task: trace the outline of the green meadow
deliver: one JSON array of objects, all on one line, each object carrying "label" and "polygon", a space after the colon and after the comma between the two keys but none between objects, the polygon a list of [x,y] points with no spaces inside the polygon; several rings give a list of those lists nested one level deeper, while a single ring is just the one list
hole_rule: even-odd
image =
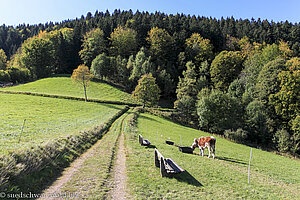
[{"label": "green meadow", "polygon": [[[84,97],[84,93],[83,88],[79,85],[73,83],[71,77],[53,77],[51,78],[47,78],[24,84],[6,88],[0,88],[0,90],[5,91],[25,92],[29,92],[43,94],[47,94],[67,96],[78,97]],[[87,89],[87,94],[88,98],[93,99],[103,100],[110,101],[115,101],[128,102],[133,103],[130,94],[127,93],[117,88],[105,83],[99,82],[94,82],[92,81]]]},{"label": "green meadow", "polygon": [[[41,144],[49,140],[70,135],[71,134],[76,134],[80,131],[108,121],[113,116],[125,106],[86,102],[71,100],[53,98],[49,98],[16,94],[0,94],[0,153],[2,154],[10,150],[19,149]],[[24,128],[22,133],[22,128],[25,118],[26,120]]]},{"label": "green meadow", "polygon": [[[191,146],[194,138],[205,136],[210,136],[210,134],[197,130],[182,126],[168,120],[149,114],[142,114],[138,117],[137,132],[127,132],[126,142],[129,154],[127,162],[129,181],[129,185],[132,195],[135,199],[299,199],[300,194],[299,190],[300,180],[300,165],[298,161],[271,153],[257,149],[253,149],[250,174],[250,182],[248,185],[248,165],[251,148],[245,145],[237,144],[216,136],[216,159],[207,158],[208,150],[205,150],[205,157],[199,156],[199,149],[195,149],[194,154],[186,154],[179,151],[177,147],[165,144],[165,140],[173,141],[178,145]],[[154,166],[154,145],[165,158],[171,158],[186,171],[172,178],[161,178],[159,169]],[[139,145],[137,137],[138,134],[142,134],[145,139],[149,139],[153,148],[149,148]]]}]

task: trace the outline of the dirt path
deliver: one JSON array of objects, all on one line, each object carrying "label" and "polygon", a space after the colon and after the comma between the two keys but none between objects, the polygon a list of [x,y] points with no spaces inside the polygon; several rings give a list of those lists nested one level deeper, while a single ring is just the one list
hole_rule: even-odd
[{"label": "dirt path", "polygon": [[105,134],[101,140],[100,140],[87,151],[84,153],[71,164],[70,167],[66,168],[63,172],[61,177],[60,177],[47,189],[43,191],[42,196],[44,196],[38,199],[41,200],[53,200],[64,199],[66,198],[50,197],[52,195],[57,195],[61,194],[61,192],[60,188],[62,188],[65,183],[71,180],[72,175],[81,168],[85,160],[89,158],[90,157],[94,156],[95,151],[101,144],[106,135]]},{"label": "dirt path", "polygon": [[[120,133],[118,146],[114,162],[113,163],[113,167],[111,172],[111,176],[110,180],[108,180],[111,191],[107,194],[107,198],[110,199],[122,200],[131,199],[127,191],[126,182],[127,182],[126,159],[126,150],[124,142],[124,134],[123,132],[125,121],[123,118],[122,124],[120,128]],[[65,187],[65,184],[72,180],[73,176],[82,168],[85,161],[89,159],[90,157],[97,156],[97,149],[103,145],[106,137],[108,133],[103,136],[104,137],[94,145],[86,152],[84,153],[78,158],[67,168],[63,171],[62,176],[57,179],[49,188],[43,191],[42,196],[39,200],[49,200],[72,199],[83,199],[77,196],[69,198],[62,196],[67,194],[61,192],[61,188]],[[61,195],[61,197],[58,196]]]},{"label": "dirt path", "polygon": [[110,198],[112,199],[119,200],[123,200],[130,199],[129,195],[127,192],[126,184],[127,180],[126,161],[126,151],[124,143],[124,135],[123,133],[124,121],[123,121],[121,134],[119,144],[119,148],[118,148],[116,160],[114,168],[113,188],[110,193]]}]

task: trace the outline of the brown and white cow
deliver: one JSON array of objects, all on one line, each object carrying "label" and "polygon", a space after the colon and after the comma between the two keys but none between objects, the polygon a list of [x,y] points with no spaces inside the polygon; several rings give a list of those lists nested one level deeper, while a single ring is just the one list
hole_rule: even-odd
[{"label": "brown and white cow", "polygon": [[204,156],[204,149],[207,148],[208,148],[209,153],[208,158],[210,158],[211,154],[211,150],[212,152],[213,158],[215,158],[215,147],[216,139],[212,136],[208,137],[201,137],[197,139],[196,137],[194,140],[194,142],[191,148],[196,149],[194,148],[199,147],[200,151],[200,155]]}]

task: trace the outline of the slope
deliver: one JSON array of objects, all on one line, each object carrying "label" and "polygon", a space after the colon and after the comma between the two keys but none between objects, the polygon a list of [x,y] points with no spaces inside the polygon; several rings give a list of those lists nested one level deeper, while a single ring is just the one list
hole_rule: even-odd
[{"label": "slope", "polygon": [[[28,92],[42,94],[46,94],[66,96],[73,97],[80,97],[78,98],[84,97],[83,89],[78,85],[72,83],[72,79],[68,77],[52,77],[50,78],[46,78],[42,79],[32,82],[21,85],[13,86],[15,87],[0,88],[0,91],[24,92]],[[87,95],[89,99],[94,99],[106,101],[115,101],[127,103],[136,103],[131,99],[131,95],[121,90],[106,83],[100,82],[93,82],[93,80],[87,90]]]},{"label": "slope", "polygon": [[[199,156],[199,149],[195,149],[194,154],[186,154],[179,152],[178,148],[165,144],[165,140],[170,140],[180,145],[182,139],[183,146],[191,146],[193,139],[202,136],[207,136],[210,134],[182,126],[162,118],[148,114],[141,114],[138,119],[137,130],[132,132],[127,132],[127,138],[126,142],[129,153],[127,165],[129,188],[132,188],[132,194],[138,199],[197,199],[201,198],[210,199],[235,199],[239,198],[248,199],[297,199],[300,195],[299,191],[300,177],[299,173],[300,169],[299,161],[294,160],[257,149],[253,149],[253,154],[251,166],[250,184],[247,183],[247,177],[250,147],[234,143],[221,138],[217,136],[216,149],[216,159],[210,159]],[[154,166],[154,149],[142,147],[138,144],[137,137],[139,133],[152,142],[165,157],[170,157],[181,167],[187,171],[172,179],[168,178],[161,178],[159,169]]]}]

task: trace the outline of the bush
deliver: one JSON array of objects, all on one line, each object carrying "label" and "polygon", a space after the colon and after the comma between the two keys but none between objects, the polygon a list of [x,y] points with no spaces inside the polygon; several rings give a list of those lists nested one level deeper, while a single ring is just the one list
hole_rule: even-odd
[{"label": "bush", "polygon": [[274,136],[273,141],[276,145],[277,148],[279,152],[288,152],[290,148],[291,142],[290,134],[286,131],[286,130],[282,129],[276,132]]},{"label": "bush", "polygon": [[29,69],[23,68],[12,67],[7,70],[7,71],[10,76],[10,80],[15,83],[24,82],[31,80],[31,74]]},{"label": "bush", "polygon": [[9,82],[11,80],[10,75],[7,71],[3,70],[0,70],[0,81],[7,82]]},{"label": "bush", "polygon": [[240,128],[235,131],[233,130],[225,130],[224,135],[227,138],[240,143],[244,143],[247,139],[248,135],[248,132]]}]

